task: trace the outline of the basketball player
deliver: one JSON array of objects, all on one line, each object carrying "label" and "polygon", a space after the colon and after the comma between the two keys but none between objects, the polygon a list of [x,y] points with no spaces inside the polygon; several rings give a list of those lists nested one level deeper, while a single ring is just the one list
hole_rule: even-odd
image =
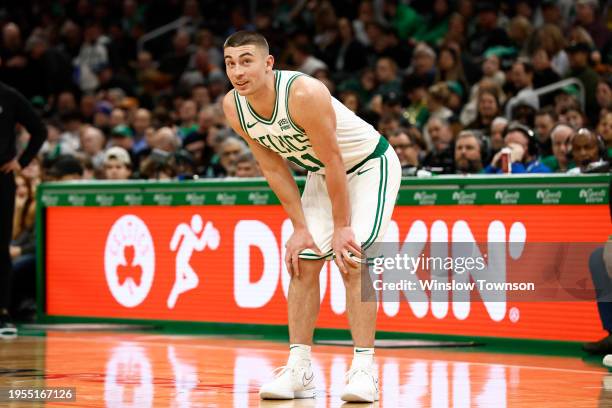
[{"label": "basketball player", "polygon": [[[291,277],[288,296],[288,312],[290,344],[288,361],[273,381],[262,386],[259,396],[264,399],[313,398],[315,391],[310,356],[313,333],[319,310],[319,275],[325,259],[334,259],[345,282],[348,319],[355,348],[352,365],[347,377],[348,382],[341,397],[346,401],[378,401],[378,381],[374,361],[376,302],[362,302],[359,259],[366,250],[383,237],[391,217],[401,179],[401,166],[394,151],[381,135],[332,96],[321,82],[298,72],[273,70],[274,59],[264,37],[256,33],[241,31],[229,36],[224,45],[226,72],[234,88],[224,97],[223,108],[230,125],[245,139],[260,165],[262,171],[292,221],[294,232],[287,242],[285,262]],[[309,171],[302,199],[285,159]]]}]

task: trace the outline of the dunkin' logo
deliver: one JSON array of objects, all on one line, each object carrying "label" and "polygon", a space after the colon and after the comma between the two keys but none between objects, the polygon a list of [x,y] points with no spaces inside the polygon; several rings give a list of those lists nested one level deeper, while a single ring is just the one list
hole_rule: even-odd
[{"label": "dunkin' logo", "polygon": [[155,251],[152,237],[148,228],[142,219],[134,215],[124,215],[113,224],[106,240],[104,262],[106,280],[111,294],[119,304],[129,308],[137,306],[145,300],[152,286],[155,269]]}]

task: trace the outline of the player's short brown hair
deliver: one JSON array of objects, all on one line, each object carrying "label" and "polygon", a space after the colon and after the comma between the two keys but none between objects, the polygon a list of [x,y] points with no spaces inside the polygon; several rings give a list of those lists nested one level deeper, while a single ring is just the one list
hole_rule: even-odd
[{"label": "player's short brown hair", "polygon": [[224,49],[228,47],[237,47],[245,45],[254,45],[265,50],[265,54],[269,54],[269,46],[267,41],[264,36],[258,33],[250,31],[237,31],[237,32],[229,36],[226,40],[223,47]]}]

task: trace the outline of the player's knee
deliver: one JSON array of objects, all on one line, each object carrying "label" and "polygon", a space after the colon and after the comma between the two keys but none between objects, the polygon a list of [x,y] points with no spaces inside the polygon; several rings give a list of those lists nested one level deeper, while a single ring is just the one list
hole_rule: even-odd
[{"label": "player's knee", "polygon": [[346,286],[350,285],[357,284],[360,282],[361,274],[361,268],[357,267],[358,268],[348,267],[346,269],[346,273],[341,273],[341,275]]},{"label": "player's knee", "polygon": [[297,284],[304,285],[317,285],[319,282],[319,274],[309,270],[301,270],[299,275],[294,274],[291,279],[293,281]]}]

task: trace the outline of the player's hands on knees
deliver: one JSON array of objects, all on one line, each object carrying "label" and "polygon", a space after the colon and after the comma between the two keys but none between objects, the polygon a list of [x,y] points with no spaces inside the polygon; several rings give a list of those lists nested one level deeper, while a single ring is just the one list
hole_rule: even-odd
[{"label": "player's hands on knees", "polygon": [[305,228],[298,229],[295,229],[293,233],[286,243],[286,249],[285,262],[289,275],[299,277],[300,274],[299,269],[299,255],[302,250],[307,249],[311,249],[318,255],[322,255],[320,250],[316,245],[309,231]]},{"label": "player's hands on knees", "polygon": [[332,249],[335,256],[335,261],[340,271],[345,274],[348,274],[348,267],[356,268],[360,264],[349,255],[362,259],[361,247],[355,240],[354,234],[352,229],[349,225],[345,227],[335,228],[332,240]]}]

